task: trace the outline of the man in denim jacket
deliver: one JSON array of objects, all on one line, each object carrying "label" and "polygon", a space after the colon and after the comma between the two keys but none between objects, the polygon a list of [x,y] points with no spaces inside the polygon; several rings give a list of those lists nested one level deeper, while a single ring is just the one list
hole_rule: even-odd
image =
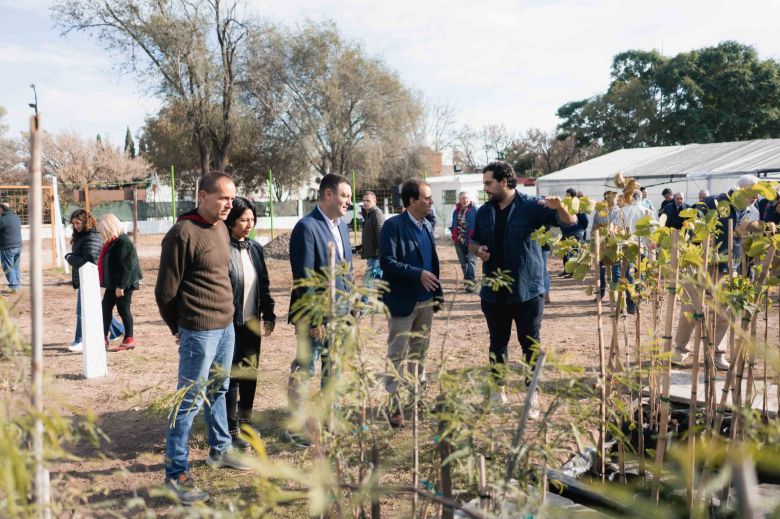
[{"label": "man in denim jacket", "polygon": [[[513,321],[516,325],[518,337],[526,362],[531,362],[533,343],[539,341],[545,291],[543,254],[539,243],[531,239],[531,234],[542,226],[568,227],[577,224],[577,216],[569,214],[558,197],[533,197],[516,191],[516,180],[512,165],[499,161],[488,164],[483,170],[483,188],[489,200],[478,209],[474,231],[469,248],[483,261],[483,276],[487,278],[495,275],[499,268],[513,278],[510,287],[494,291],[486,284],[480,291],[481,305],[488,327],[490,339],[490,363],[505,364],[507,360],[507,350]],[[502,391],[493,395],[493,400],[504,404],[506,397]],[[499,376],[498,384],[503,384]]]}]

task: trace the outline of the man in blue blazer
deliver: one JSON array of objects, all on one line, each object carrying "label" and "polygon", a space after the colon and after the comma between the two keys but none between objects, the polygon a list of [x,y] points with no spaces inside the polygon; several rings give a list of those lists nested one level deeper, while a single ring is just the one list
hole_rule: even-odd
[{"label": "man in blue blazer", "polygon": [[392,365],[386,378],[386,388],[393,398],[394,408],[390,418],[390,426],[399,427],[404,425],[403,409],[398,394],[404,368],[402,364],[406,361],[406,371],[423,383],[425,378],[424,362],[429,342],[433,314],[442,301],[442,290],[439,280],[439,264],[432,227],[426,217],[432,205],[431,187],[417,178],[404,183],[401,190],[401,196],[406,212],[400,215],[386,220],[380,235],[380,265],[389,290],[382,298],[390,313],[388,345],[388,361]]},{"label": "man in blue blazer", "polygon": [[[291,294],[289,320],[296,327],[297,347],[296,357],[291,366],[291,373],[288,383],[288,405],[292,413],[296,411],[306,391],[304,382],[315,373],[317,358],[321,358],[321,388],[326,386],[330,372],[329,360],[325,336],[325,323],[308,314],[299,301],[313,289],[295,286],[295,282],[308,277],[313,272],[326,271],[328,267],[329,244],[334,243],[337,263],[346,263],[352,271],[352,254],[347,225],[340,220],[351,203],[351,186],[345,176],[329,173],[322,178],[319,187],[317,206],[294,226],[290,239],[290,261],[294,286]],[[302,448],[309,445],[308,438],[286,431],[285,437]],[[342,291],[346,289],[348,279],[341,275],[336,278],[336,289]]]}]

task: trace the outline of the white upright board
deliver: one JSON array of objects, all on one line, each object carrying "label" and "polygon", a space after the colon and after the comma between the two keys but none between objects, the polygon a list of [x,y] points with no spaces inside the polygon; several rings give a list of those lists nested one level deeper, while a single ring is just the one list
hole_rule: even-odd
[{"label": "white upright board", "polygon": [[84,377],[88,379],[107,375],[107,366],[105,344],[103,329],[101,300],[98,271],[96,264],[87,262],[79,269],[81,306]]}]

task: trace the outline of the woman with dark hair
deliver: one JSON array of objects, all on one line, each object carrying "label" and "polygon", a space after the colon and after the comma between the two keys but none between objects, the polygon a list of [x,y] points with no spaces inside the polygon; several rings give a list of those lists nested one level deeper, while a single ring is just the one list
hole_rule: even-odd
[{"label": "woman with dark hair", "polygon": [[[96,221],[93,215],[84,209],[77,209],[71,214],[70,221],[73,230],[71,239],[72,251],[65,256],[66,261],[71,265],[72,287],[77,290],[76,323],[75,337],[68,349],[73,352],[79,352],[83,351],[82,336],[79,269],[88,262],[96,264],[102,245],[101,239],[96,227]],[[124,328],[113,316],[108,337],[112,340],[124,334]]]},{"label": "woman with dark hair", "polygon": [[251,427],[251,416],[256,388],[261,342],[260,320],[265,336],[271,335],[275,325],[274,302],[270,292],[270,283],[262,246],[249,238],[256,222],[256,212],[252,203],[244,197],[237,197],[233,202],[233,207],[225,221],[230,235],[230,254],[229,275],[233,289],[235,340],[231,376],[226,400],[229,430],[235,448],[246,451],[251,447],[240,435],[240,427],[243,423]]}]

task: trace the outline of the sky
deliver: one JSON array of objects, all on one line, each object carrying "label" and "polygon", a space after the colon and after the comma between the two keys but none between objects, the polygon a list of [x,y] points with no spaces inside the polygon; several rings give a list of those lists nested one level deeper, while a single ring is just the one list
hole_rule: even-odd
[{"label": "sky", "polygon": [[[669,56],[729,39],[755,46],[762,58],[780,59],[780,35],[776,23],[780,16],[780,0],[657,0],[649,3],[632,0],[562,0],[558,1],[500,0],[392,0],[247,0],[247,11],[254,16],[286,24],[296,24],[306,19],[334,21],[346,37],[361,44],[370,56],[382,58],[406,85],[420,92],[432,102],[448,102],[456,108],[458,125],[502,124],[515,133],[532,127],[551,130],[557,125],[556,108],[569,101],[586,98],[604,91],[609,83],[609,69],[613,55],[629,49],[658,50]],[[49,15],[52,0],[0,0],[0,104],[8,110],[5,122],[12,136],[28,128],[33,93],[30,84],[36,83],[43,127],[51,131],[74,131],[84,136],[99,135],[116,144],[122,143],[127,126],[136,135],[147,116],[154,113],[161,103],[144,90],[136,77],[118,72],[114,57],[83,33],[62,36]]]}]

